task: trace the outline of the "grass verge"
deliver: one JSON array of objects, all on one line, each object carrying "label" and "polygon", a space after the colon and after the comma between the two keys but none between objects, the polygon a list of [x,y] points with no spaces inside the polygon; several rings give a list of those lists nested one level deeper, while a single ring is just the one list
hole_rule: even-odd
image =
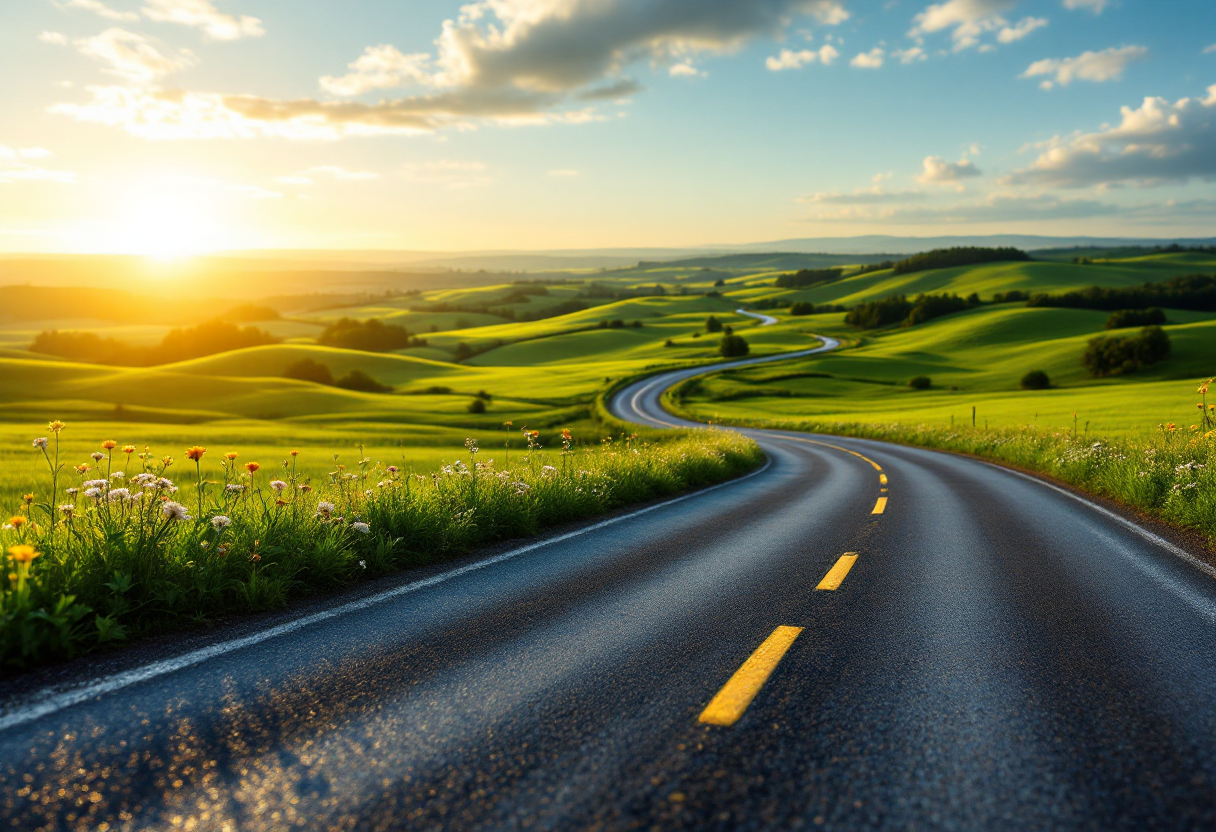
[{"label": "grass verge", "polygon": [[223,615],[281,608],[294,599],[381,575],[454,557],[482,544],[531,535],[546,527],[599,515],[620,507],[725,481],[759,465],[764,455],[754,443],[733,433],[703,430],[670,435],[659,443],[628,436],[582,447],[564,430],[559,449],[543,450],[534,431],[523,434],[526,447],[505,451],[501,464],[480,460],[476,441],[466,441],[467,457],[423,477],[363,459],[349,468],[338,464],[320,483],[294,469],[294,455],[275,473],[226,453],[216,465],[202,448],[190,448],[170,479],[172,460],[107,443],[79,468],[65,464],[56,451],[62,425],[53,422],[47,438],[34,443],[47,465],[43,488],[27,495],[0,534],[5,579],[0,579],[0,663],[21,667],[66,658],[131,638],[205,624]]},{"label": "grass verge", "polygon": [[[1066,429],[1055,429],[1029,425],[983,429],[914,424],[732,418],[728,423],[740,426],[850,436],[955,452],[1003,462],[1028,471],[1041,473],[1094,495],[1104,497],[1149,516],[1204,535],[1211,549],[1216,549],[1216,405],[1207,404],[1208,383],[1201,383],[1197,393],[1197,423],[1186,427],[1164,422],[1155,431],[1112,438]],[[664,402],[673,413],[695,420],[702,416],[681,403],[679,385],[665,396]]]}]

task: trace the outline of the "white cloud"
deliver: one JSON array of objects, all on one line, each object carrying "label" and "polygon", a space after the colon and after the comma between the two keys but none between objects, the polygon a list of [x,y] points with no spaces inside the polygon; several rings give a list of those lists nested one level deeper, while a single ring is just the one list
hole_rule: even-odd
[{"label": "white cloud", "polygon": [[142,12],[151,20],[200,28],[209,39],[221,41],[229,41],[249,37],[261,37],[265,32],[259,19],[243,15],[237,17],[219,12],[209,0],[147,0]]},{"label": "white cloud", "polygon": [[1060,59],[1044,59],[1031,64],[1021,77],[1055,76],[1039,84],[1046,90],[1057,84],[1065,87],[1074,80],[1084,80],[1094,82],[1103,82],[1120,79],[1126,66],[1131,62],[1144,57],[1148,51],[1145,47],[1133,45],[1107,49],[1099,52],[1086,52],[1076,57]]},{"label": "white cloud", "polygon": [[1066,9],[1072,10],[1083,9],[1088,10],[1096,15],[1101,13],[1104,9],[1108,0],[1064,0],[1063,4]]},{"label": "white cloud", "polygon": [[165,56],[140,35],[118,28],[111,28],[95,36],[75,41],[75,46],[85,56],[109,65],[105,72],[121,77],[138,84],[149,84],[168,74],[180,70],[193,63],[193,55],[184,50],[177,56]]},{"label": "white cloud", "polygon": [[98,0],[66,0],[68,1],[58,5],[62,8],[79,9],[93,12],[107,19],[118,21],[129,22],[139,20],[139,15],[133,12],[113,10]]},{"label": "white cloud", "polygon": [[1203,50],[1203,54],[1207,54],[1216,53],[1216,44],[1212,44]]},{"label": "white cloud", "polygon": [[58,45],[66,45],[68,41],[67,37],[61,33],[50,31],[43,31],[38,38],[41,42]]},{"label": "white cloud", "polygon": [[[621,99],[641,88],[622,74],[627,65],[646,60],[657,66],[688,64],[698,56],[731,53],[757,38],[781,36],[803,15],[827,25],[849,17],[838,0],[702,0],[674,3],[669,0],[631,0],[626,3],[585,0],[473,0],[443,24],[430,62],[416,62],[409,78],[428,88],[398,99],[366,104],[351,101],[325,102],[312,99],[280,100],[247,95],[105,87],[89,88],[90,102],[57,104],[51,111],[78,119],[114,125],[146,138],[227,138],[270,136],[323,140],[359,135],[421,132],[493,124],[504,126],[587,122],[602,119],[593,102]],[[172,20],[202,26],[213,7],[203,0],[147,0],[146,13],[168,17],[168,9],[195,10],[195,15],[175,15]],[[376,65],[364,74],[357,59],[351,75],[328,78],[329,87],[345,92],[374,87]],[[226,36],[222,28],[211,37]]]},{"label": "white cloud", "polygon": [[850,62],[850,66],[857,68],[867,68],[876,69],[882,67],[884,60],[885,51],[879,47],[875,47],[868,52],[860,53],[855,56]]},{"label": "white cloud", "polygon": [[860,204],[828,208],[809,218],[817,222],[842,223],[859,223],[880,222],[885,224],[920,225],[1028,222],[1051,220],[1107,217],[1125,213],[1119,206],[1090,199],[1070,199],[1042,194],[1025,196],[997,193],[976,200],[942,206],[918,205],[894,205],[884,206]]},{"label": "white cloud", "polygon": [[[810,204],[841,205],[870,205],[911,202],[925,199],[926,195],[923,191],[909,190],[889,191],[876,184],[873,188],[855,190],[851,193],[829,192],[821,192],[805,197],[800,197],[795,201]],[[877,180],[888,178],[881,175],[874,178]]]},{"label": "white cloud", "polygon": [[839,51],[829,44],[827,44],[817,50],[811,49],[804,49],[796,51],[783,48],[777,56],[771,56],[766,59],[766,67],[771,71],[780,71],[790,69],[797,69],[817,61],[825,65],[830,65],[839,55]]},{"label": "white cloud", "polygon": [[1048,26],[1048,19],[1042,18],[1026,17],[1015,24],[1001,29],[997,36],[998,41],[1003,44],[1011,43],[1021,39],[1037,29]]},{"label": "white cloud", "polygon": [[948,29],[952,30],[953,50],[959,51],[978,45],[983,34],[1007,27],[1008,23],[1001,14],[1016,7],[1016,0],[949,0],[945,2],[931,5],[914,17],[914,26],[908,33],[910,37],[918,37]]},{"label": "white cloud", "polygon": [[936,156],[929,156],[924,159],[922,172],[916,179],[923,184],[962,186],[958,185],[962,180],[981,176],[981,171],[970,161],[964,159],[957,162],[950,162]]},{"label": "white cloud", "polygon": [[77,182],[77,175],[73,172],[53,170],[32,164],[27,160],[47,158],[53,154],[43,148],[16,148],[0,145],[0,184],[19,182],[48,182],[66,184],[71,184]]},{"label": "white cloud", "polygon": [[927,59],[927,55],[921,47],[914,46],[907,49],[901,50],[895,50],[891,52],[891,56],[897,59],[904,64],[909,64]]},{"label": "white cloud", "polygon": [[321,88],[335,95],[349,97],[363,94],[374,89],[384,89],[419,84],[429,85],[433,80],[430,56],[424,53],[405,55],[391,45],[368,46],[362,55],[347,66],[352,72],[340,77],[325,76],[320,79]]},{"label": "white cloud", "polygon": [[673,64],[668,68],[669,75],[673,77],[700,77],[704,75],[689,59],[681,62]]},{"label": "white cloud", "polygon": [[1080,187],[1131,184],[1146,186],[1195,180],[1216,181],[1216,84],[1208,88],[1206,98],[1183,98],[1173,103],[1158,97],[1146,97],[1139,108],[1123,107],[1121,124],[1098,131],[1054,138],[1040,146],[1041,153],[1030,166],[1011,175],[1005,182],[1058,187]]},{"label": "white cloud", "polygon": [[573,169],[557,169],[548,171],[548,176],[556,178],[576,178],[581,176],[581,172]]}]

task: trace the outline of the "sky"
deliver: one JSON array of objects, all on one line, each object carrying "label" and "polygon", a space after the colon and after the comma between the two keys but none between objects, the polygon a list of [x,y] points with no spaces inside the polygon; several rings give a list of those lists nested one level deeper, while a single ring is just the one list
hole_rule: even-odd
[{"label": "sky", "polygon": [[236,249],[400,249],[436,251],[709,245],[824,236],[1012,233],[1156,237],[1216,235],[1216,2],[1206,0],[520,0],[8,0],[0,21],[0,252],[134,253],[167,256]]}]

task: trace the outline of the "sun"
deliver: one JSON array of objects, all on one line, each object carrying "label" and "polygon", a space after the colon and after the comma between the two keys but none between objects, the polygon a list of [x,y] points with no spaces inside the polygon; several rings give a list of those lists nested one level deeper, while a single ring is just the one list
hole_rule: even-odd
[{"label": "sun", "polygon": [[139,202],[126,220],[122,235],[128,241],[124,247],[130,252],[158,259],[173,259],[207,253],[221,247],[218,230],[213,217],[204,205],[192,200],[168,195],[154,195]]}]

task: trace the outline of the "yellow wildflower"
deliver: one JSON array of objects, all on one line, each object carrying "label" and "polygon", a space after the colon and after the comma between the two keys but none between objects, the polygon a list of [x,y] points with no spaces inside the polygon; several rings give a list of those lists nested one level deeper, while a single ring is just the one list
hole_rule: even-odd
[{"label": "yellow wildflower", "polygon": [[27,545],[17,545],[8,548],[8,554],[11,560],[20,563],[28,564],[41,555],[35,550],[33,546]]}]

